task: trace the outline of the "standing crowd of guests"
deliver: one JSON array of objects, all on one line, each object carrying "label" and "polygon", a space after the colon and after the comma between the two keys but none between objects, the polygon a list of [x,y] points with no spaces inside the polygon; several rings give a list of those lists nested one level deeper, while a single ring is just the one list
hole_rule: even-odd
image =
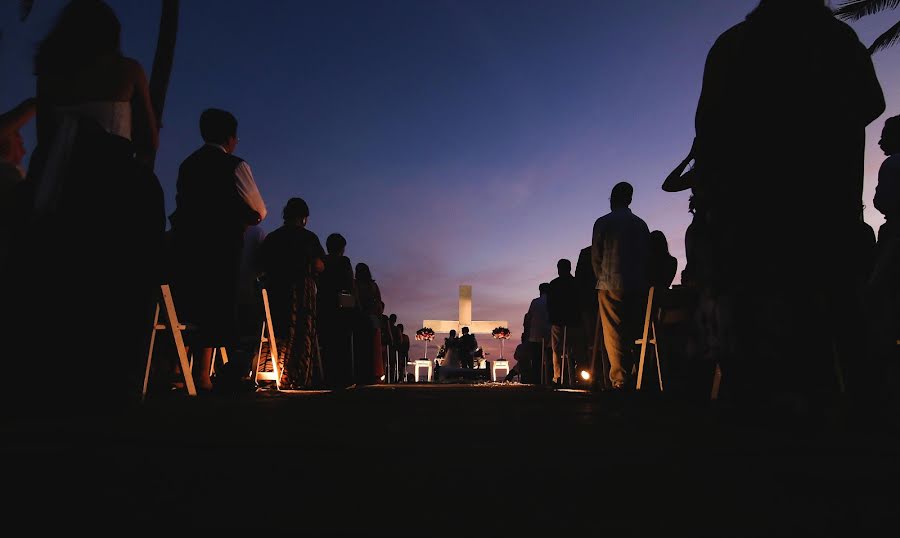
[{"label": "standing crowd of guests", "polygon": [[[715,369],[722,375],[718,397],[746,410],[769,408],[795,411],[826,408],[838,395],[867,409],[896,397],[900,335],[900,252],[898,248],[900,117],[886,119],[879,145],[888,157],[881,166],[873,204],[886,218],[877,236],[862,217],[865,129],[886,110],[885,100],[868,52],[848,26],[837,20],[821,0],[763,1],[746,19],[721,35],[708,54],[697,112],[693,148],[663,183],[663,191],[691,191],[689,210],[694,216],[684,236],[687,263],[678,287],[668,290],[678,268],[662,231],[649,232],[646,223],[630,211],[633,188],[624,182],[612,188],[610,213],[595,221],[592,247],[582,250],[575,277],[568,276],[569,261],[559,261],[560,281],[542,285],[527,314],[521,355],[532,365],[523,377],[560,382],[559,355],[567,354],[591,368],[600,387],[623,391],[635,385],[634,351],[642,329],[649,288],[656,290],[651,319],[658,325],[664,372],[677,387],[702,387],[708,399]],[[594,343],[577,344],[582,326],[590,331],[590,312],[597,312]],[[559,348],[560,326],[567,327],[574,350]],[[552,373],[539,370],[552,356]],[[570,298],[577,284],[581,299]]]},{"label": "standing crowd of guests", "polygon": [[[684,312],[679,329],[666,335],[671,357],[699,358],[721,368],[723,396],[737,403],[788,401],[800,408],[825,401],[836,393],[847,393],[859,404],[882,400],[896,382],[900,240],[900,116],[885,121],[880,145],[888,157],[880,169],[874,205],[887,219],[877,236],[862,219],[865,128],[885,112],[884,96],[868,52],[851,29],[835,18],[822,0],[763,0],[746,19],[721,35],[708,54],[696,116],[694,147],[661,186],[668,192],[692,190],[688,209],[694,216],[684,238],[687,259],[678,292],[668,292],[678,268],[664,237],[630,210],[634,188],[623,181],[612,188],[609,213],[595,221],[591,245],[580,251],[573,276],[571,260],[558,260],[558,278],[541,286],[525,317],[519,369],[523,382],[573,383],[575,365],[590,364],[595,384],[613,390],[626,390],[635,384],[634,349],[650,288],[656,290],[660,308]],[[213,389],[210,368],[215,348],[229,346],[260,319],[254,283],[259,276],[268,290],[280,357],[281,387],[298,388],[403,380],[410,343],[395,315],[387,316],[379,288],[367,264],[350,265],[343,236],[328,235],[326,252],[308,225],[311,210],[302,198],[292,198],[282,210],[283,225],[263,239],[258,227],[268,214],[249,165],[237,156],[238,120],[226,110],[208,109],[199,118],[202,146],[184,160],[179,170],[175,212],[166,219],[162,188],[151,167],[158,145],[158,112],[153,109],[143,67],[120,52],[121,28],[114,11],[101,0],[72,0],[38,48],[34,61],[37,95],[0,117],[1,279],[14,314],[2,331],[13,357],[28,357],[40,349],[42,379],[58,393],[107,398],[134,392],[144,364],[149,321],[160,283],[170,281],[181,317],[192,325],[187,337],[196,385],[202,392]],[[38,140],[27,171],[22,170],[25,148],[18,129],[35,117]],[[654,318],[665,332],[666,319],[656,310]],[[85,354],[105,357],[99,367]],[[104,377],[96,388],[98,367]]]}]

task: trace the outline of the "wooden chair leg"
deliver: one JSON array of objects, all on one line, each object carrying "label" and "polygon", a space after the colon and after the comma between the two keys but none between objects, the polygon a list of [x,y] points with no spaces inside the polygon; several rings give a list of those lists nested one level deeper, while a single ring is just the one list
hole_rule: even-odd
[{"label": "wooden chair leg", "polygon": [[711,393],[711,400],[714,401],[718,399],[722,375],[720,366],[716,363],[715,368]]},{"label": "wooden chair leg", "polygon": [[179,359],[182,372],[185,382],[185,386],[190,396],[197,396],[197,392],[192,378],[191,369],[184,343],[181,331],[182,327],[178,321],[170,289],[168,285],[161,285],[162,293],[168,321],[168,327],[172,333]]},{"label": "wooden chair leg", "polygon": [[658,374],[658,381],[660,393],[664,391],[663,378],[661,371],[661,364],[660,357],[658,336],[655,325],[655,322],[652,322],[651,327],[654,349],[655,353],[657,370]]},{"label": "wooden chair leg", "polygon": [[648,335],[650,327],[654,292],[654,287],[650,287],[648,295],[648,301],[644,319],[642,337],[640,341],[641,347],[639,366],[636,383],[636,389],[640,391],[642,382],[648,339]]},{"label": "wooden chair leg", "polygon": [[141,399],[143,402],[146,397],[152,360],[158,323],[160,310],[159,303],[157,302],[153,318],[152,325],[151,336],[149,346],[148,354],[143,382]]}]

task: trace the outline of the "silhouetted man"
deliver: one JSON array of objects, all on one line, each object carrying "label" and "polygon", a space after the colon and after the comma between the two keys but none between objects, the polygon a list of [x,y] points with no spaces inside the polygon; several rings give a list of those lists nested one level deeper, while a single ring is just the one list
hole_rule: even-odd
[{"label": "silhouetted man", "polygon": [[[846,329],[831,325],[855,316],[852,296],[842,284],[848,274],[855,274],[859,259],[833,254],[832,244],[850,245],[856,232],[862,198],[865,127],[885,110],[884,98],[868,52],[850,27],[834,18],[822,0],[764,0],[746,19],[721,35],[708,54],[696,117],[696,180],[708,197],[713,270],[708,283],[732,312],[727,331],[719,335],[736,354],[725,361],[723,387],[750,389],[752,376],[754,389],[796,391],[799,383],[814,380],[807,388],[829,390],[835,379],[829,353],[831,335]],[[759,364],[760,356],[770,357],[768,366]]]},{"label": "silhouetted man", "polygon": [[398,324],[397,328],[399,339],[398,349],[400,357],[401,372],[405,372],[406,366],[409,361],[410,340],[408,335],[404,333],[405,328],[403,324]]},{"label": "silhouetted man", "polygon": [[635,339],[638,334],[642,308],[646,295],[647,285],[646,266],[649,248],[649,229],[644,221],[632,213],[629,207],[632,201],[633,187],[624,181],[614,186],[610,198],[611,212],[596,221],[593,229],[592,262],[597,278],[598,299],[605,346],[610,364],[609,378],[613,389],[624,389],[631,380],[632,358]]},{"label": "silhouetted man", "polygon": [[547,309],[547,294],[549,290],[549,283],[540,283],[539,288],[539,297],[532,300],[526,317],[529,323],[528,332],[528,337],[530,345],[530,357],[532,364],[530,375],[531,383],[538,384],[542,382],[543,370],[543,358],[550,345],[550,328],[549,315]]},{"label": "silhouetted man", "polygon": [[243,160],[233,155],[238,143],[236,118],[227,111],[207,108],[200,117],[200,131],[205,144],[186,159],[179,169],[172,238],[176,265],[174,288],[180,317],[198,326],[191,335],[190,344],[194,351],[194,380],[199,389],[211,390],[209,371],[213,348],[231,345],[237,334],[237,298],[240,261],[245,230],[265,218],[267,211],[248,164]]},{"label": "silhouetted man", "polygon": [[[571,262],[567,259],[560,259],[557,264],[558,277],[550,282],[547,297],[547,304],[548,316],[551,326],[551,342],[553,366],[553,384],[560,384],[563,380],[563,375],[567,375],[569,384],[573,383],[574,361],[580,360],[579,350],[582,344],[582,322],[579,309],[579,300],[577,283],[571,272]],[[563,357],[568,357],[568,364],[563,365]],[[563,372],[565,366],[567,371]]]},{"label": "silhouetted man", "polygon": [[459,340],[459,344],[461,355],[462,367],[471,369],[474,368],[474,355],[478,347],[477,341],[474,335],[470,333],[469,327],[461,327],[462,335]]}]

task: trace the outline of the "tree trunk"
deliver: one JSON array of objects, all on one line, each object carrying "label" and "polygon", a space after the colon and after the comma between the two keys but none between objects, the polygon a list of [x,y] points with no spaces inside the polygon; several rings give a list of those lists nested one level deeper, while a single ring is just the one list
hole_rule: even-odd
[{"label": "tree trunk", "polygon": [[[158,39],[149,85],[150,98],[156,115],[157,125],[161,130],[164,105],[173,64],[178,26],[179,0],[162,0],[162,6]],[[152,159],[155,163],[155,153]]]}]

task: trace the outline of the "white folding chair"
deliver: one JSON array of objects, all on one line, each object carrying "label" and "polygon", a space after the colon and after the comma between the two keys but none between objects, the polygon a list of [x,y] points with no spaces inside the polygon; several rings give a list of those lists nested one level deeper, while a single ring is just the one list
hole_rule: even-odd
[{"label": "white folding chair", "polygon": [[[266,288],[262,288],[261,292],[265,319],[263,320],[259,342],[258,351],[252,362],[251,369],[251,375],[256,383],[262,380],[274,381],[277,388],[280,388],[280,377],[278,367],[278,351],[272,322],[268,296]],[[268,344],[268,355],[267,359],[262,356],[264,344]],[[266,360],[271,361],[271,372],[266,371],[265,366]]]},{"label": "white folding chair", "polygon": [[658,376],[659,390],[664,391],[663,380],[661,372],[660,357],[654,312],[654,298],[655,288],[651,287],[648,294],[648,300],[645,315],[642,337],[634,343],[641,346],[640,360],[636,382],[636,389],[640,391],[642,384],[647,346],[652,345],[654,349]]}]

